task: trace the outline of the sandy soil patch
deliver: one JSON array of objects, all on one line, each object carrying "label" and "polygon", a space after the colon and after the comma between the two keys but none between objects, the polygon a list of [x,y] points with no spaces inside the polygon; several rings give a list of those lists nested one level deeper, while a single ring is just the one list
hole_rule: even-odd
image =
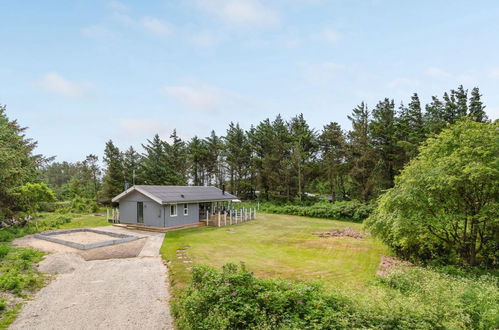
[{"label": "sandy soil patch", "polygon": [[103,234],[92,232],[82,231],[84,232],[75,232],[71,233],[54,235],[53,237],[72,242],[82,244],[88,244],[106,241],[117,239],[115,237]]},{"label": "sandy soil patch", "polygon": [[395,257],[385,256],[383,256],[378,267],[377,273],[375,273],[379,276],[384,276],[388,274],[400,266],[412,266],[412,263],[403,260]]},{"label": "sandy soil patch", "polygon": [[[51,242],[36,238],[30,235],[14,240],[13,245],[28,247],[49,253],[72,253],[80,256],[86,260],[99,260],[115,258],[129,258],[138,256],[140,254],[146,243],[146,237],[134,241],[86,250],[82,250],[74,248],[61,244]],[[109,236],[105,235],[100,235],[106,237],[109,241]]]}]

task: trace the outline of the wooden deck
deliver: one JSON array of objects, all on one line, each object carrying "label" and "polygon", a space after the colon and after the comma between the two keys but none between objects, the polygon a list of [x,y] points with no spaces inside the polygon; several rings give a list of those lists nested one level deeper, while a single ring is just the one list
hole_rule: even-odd
[{"label": "wooden deck", "polygon": [[166,227],[162,227],[148,226],[132,224],[113,224],[113,226],[115,226],[128,229],[137,230],[149,231],[156,232],[166,232],[196,227],[206,225],[202,222],[198,222],[200,223],[195,223],[183,225],[174,226]]}]

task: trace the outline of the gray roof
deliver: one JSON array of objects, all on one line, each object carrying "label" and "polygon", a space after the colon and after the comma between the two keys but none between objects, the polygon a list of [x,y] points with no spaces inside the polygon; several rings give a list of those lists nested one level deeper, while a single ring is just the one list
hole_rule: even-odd
[{"label": "gray roof", "polygon": [[198,202],[219,201],[237,199],[237,197],[227,192],[223,193],[221,189],[210,186],[164,186],[142,185],[135,185],[112,199],[113,202],[117,202],[129,193],[133,191],[137,191],[143,194],[161,204],[188,202]]}]

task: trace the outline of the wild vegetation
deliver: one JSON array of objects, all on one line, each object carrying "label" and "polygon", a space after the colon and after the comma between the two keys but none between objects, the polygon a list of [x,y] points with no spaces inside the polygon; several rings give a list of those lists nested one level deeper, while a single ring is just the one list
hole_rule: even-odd
[{"label": "wild vegetation", "polygon": [[396,179],[395,186],[380,197],[377,209],[367,223],[368,227],[386,243],[403,256],[428,262],[457,263],[469,266],[481,265],[488,267],[497,267],[499,246],[498,236],[499,230],[499,142],[498,125],[463,121],[447,129],[434,138],[430,138],[422,147],[420,153],[402,172]]},{"label": "wild vegetation", "polygon": [[282,203],[280,204],[269,202],[259,204],[260,210],[264,212],[282,214],[296,215],[309,217],[331,219],[344,220],[356,222],[361,222],[369,216],[373,208],[373,206],[369,204],[361,203],[357,201],[340,201],[333,203],[325,201],[313,202],[306,203],[292,202]]},{"label": "wild vegetation", "polygon": [[180,294],[172,307],[179,329],[243,329],[247,328],[270,329],[471,329],[493,329],[499,326],[497,312],[499,297],[496,277],[467,277],[453,276],[422,268],[401,269],[377,280],[362,290],[351,291],[335,289],[324,289],[317,282],[296,283],[278,279],[262,279],[255,277],[244,265],[226,264],[219,270],[206,266],[194,267],[191,286]]}]

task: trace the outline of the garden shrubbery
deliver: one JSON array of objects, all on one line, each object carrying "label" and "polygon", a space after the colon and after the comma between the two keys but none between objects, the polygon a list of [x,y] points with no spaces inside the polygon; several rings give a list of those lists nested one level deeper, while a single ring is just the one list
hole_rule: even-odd
[{"label": "garden shrubbery", "polygon": [[259,279],[243,267],[228,263],[219,271],[207,266],[194,267],[191,285],[180,294],[173,305],[173,311],[179,329],[240,329],[247,328],[270,329],[341,329],[345,328],[414,329],[470,328],[485,329],[497,328],[499,324],[497,313],[499,306],[499,293],[496,278],[486,276],[478,277],[466,277],[454,276],[416,267],[408,269],[401,269],[377,280],[362,291],[326,291],[317,283],[294,283],[278,279]]},{"label": "garden shrubbery", "polygon": [[[39,216],[36,220],[32,220],[22,224],[14,225],[4,228],[0,229],[0,242],[10,242],[16,238],[35,233],[47,230],[57,229],[61,225],[69,222],[73,219],[74,215],[72,214],[52,214],[48,215],[43,215]],[[1,252],[1,244],[0,246],[0,254]]]},{"label": "garden shrubbery", "polygon": [[307,205],[287,204],[281,204],[283,205],[268,203],[262,203],[260,207],[260,211],[264,212],[281,214],[285,214],[338,220],[343,220],[357,222],[361,222],[369,216],[373,208],[371,205],[362,203],[355,201],[341,201],[333,203],[325,202],[318,202],[314,204]]},{"label": "garden shrubbery", "polygon": [[62,208],[56,210],[57,213],[92,213],[97,212],[99,207],[97,203],[93,200],[84,197],[76,196],[69,203],[69,204]]}]

